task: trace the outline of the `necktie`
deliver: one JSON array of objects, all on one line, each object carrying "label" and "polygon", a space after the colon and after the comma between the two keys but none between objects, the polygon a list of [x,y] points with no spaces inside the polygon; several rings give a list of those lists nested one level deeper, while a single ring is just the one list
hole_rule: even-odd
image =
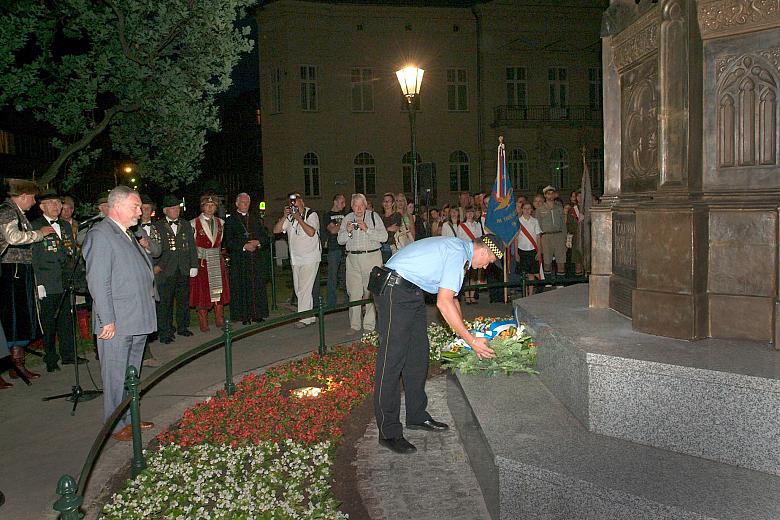
[{"label": "necktie", "polygon": [[214,234],[214,219],[212,218],[208,220],[210,230],[212,237]]}]

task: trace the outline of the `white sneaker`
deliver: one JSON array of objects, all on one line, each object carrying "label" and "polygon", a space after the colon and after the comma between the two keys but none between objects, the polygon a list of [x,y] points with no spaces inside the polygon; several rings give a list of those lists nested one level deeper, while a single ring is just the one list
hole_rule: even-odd
[{"label": "white sneaker", "polygon": [[297,329],[301,329],[305,328],[310,324],[301,321],[297,321],[294,327]]}]

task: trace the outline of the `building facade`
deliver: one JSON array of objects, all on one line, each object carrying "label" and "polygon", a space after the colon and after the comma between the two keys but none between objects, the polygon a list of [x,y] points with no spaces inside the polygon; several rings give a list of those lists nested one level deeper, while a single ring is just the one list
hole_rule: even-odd
[{"label": "building facade", "polygon": [[436,205],[456,201],[458,192],[489,190],[495,178],[498,136],[505,137],[508,164],[515,191],[530,195],[550,183],[565,191],[580,186],[584,153],[595,181],[594,191],[600,192],[603,167],[601,108],[600,18],[607,2],[591,0],[568,0],[553,8],[546,2],[497,0],[493,2],[432,7],[282,0],[265,5],[258,11],[264,188],[272,212],[292,189],[301,191],[311,207],[326,208],[335,193],[363,192],[376,202],[387,191],[412,193],[410,127],[408,109],[394,73],[410,63],[425,69],[416,115],[419,190],[423,201]]}]

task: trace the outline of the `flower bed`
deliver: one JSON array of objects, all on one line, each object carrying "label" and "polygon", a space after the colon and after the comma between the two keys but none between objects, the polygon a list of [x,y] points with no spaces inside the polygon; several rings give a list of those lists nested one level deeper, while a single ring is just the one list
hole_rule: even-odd
[{"label": "flower bed", "polygon": [[[147,457],[147,469],[112,498],[103,510],[103,519],[187,518],[238,519],[248,518],[329,520],[346,518],[331,495],[328,479],[330,468],[333,442],[341,437],[341,424],[353,408],[371,392],[376,350],[371,344],[362,343],[334,349],[326,356],[313,355],[304,359],[271,368],[262,375],[249,375],[237,384],[237,391],[230,397],[222,390],[214,397],[187,410],[178,425],[159,434],[160,448]],[[287,388],[297,381],[305,381],[321,389],[316,397],[297,397]]]}]

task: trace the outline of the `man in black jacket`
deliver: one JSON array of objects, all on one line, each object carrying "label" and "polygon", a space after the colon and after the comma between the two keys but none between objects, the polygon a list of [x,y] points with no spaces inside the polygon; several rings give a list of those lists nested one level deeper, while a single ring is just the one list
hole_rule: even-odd
[{"label": "man in black jacket", "polygon": [[[75,243],[72,231],[72,227],[59,218],[62,205],[59,195],[53,192],[48,192],[38,197],[43,215],[31,223],[34,229],[40,229],[50,225],[56,232],[46,236],[44,240],[33,245],[33,265],[37,286],[37,293],[40,303],[40,314],[44,337],[44,359],[47,371],[52,372],[60,369],[58,362],[61,358],[63,364],[72,364],[76,361],[84,363],[86,359],[76,356],[75,347],[75,335],[70,317],[72,312],[70,299],[63,296],[70,272],[65,272],[66,265],[73,265],[68,262],[68,255],[76,253],[74,249],[69,250],[65,245]],[[59,342],[59,356],[56,347],[57,338]]]},{"label": "man in black jacket", "polygon": [[[176,332],[182,336],[191,336],[189,329],[189,278],[197,275],[197,251],[194,239],[194,232],[189,221],[180,218],[181,208],[180,201],[172,195],[166,195],[163,200],[163,211],[165,217],[154,222],[161,250],[161,255],[154,260],[154,270],[156,277],[156,283],[160,298],[157,315],[159,339],[161,343],[168,344],[174,341]],[[173,324],[174,300],[176,307],[176,328]]]}]

